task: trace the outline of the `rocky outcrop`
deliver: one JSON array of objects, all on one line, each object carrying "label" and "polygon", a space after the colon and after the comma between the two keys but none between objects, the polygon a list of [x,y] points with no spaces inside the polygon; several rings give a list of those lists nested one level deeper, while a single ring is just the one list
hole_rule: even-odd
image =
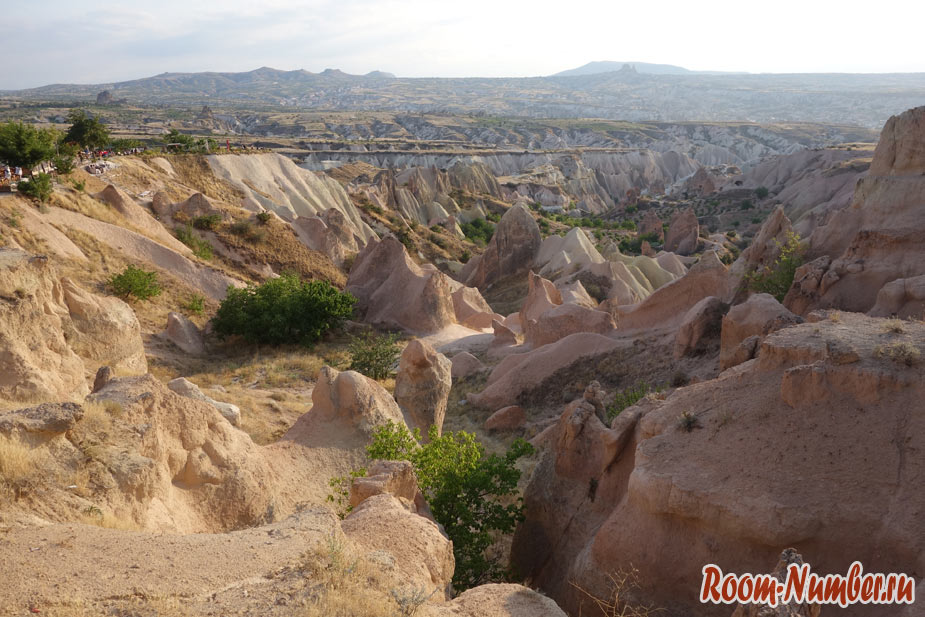
[{"label": "rocky outcrop", "polygon": [[[746,350],[756,351],[756,346],[766,335],[779,329],[802,322],[802,318],[790,312],[772,296],[768,294],[755,294],[743,303],[732,307],[722,319],[720,362],[720,369],[724,370],[752,357]],[[740,349],[741,344],[747,341],[746,345]]]},{"label": "rocky outcrop", "polygon": [[44,403],[35,407],[5,412],[0,412],[0,434],[16,438],[25,443],[29,437],[34,436],[42,437],[62,434],[72,429],[83,416],[84,412],[81,406],[75,403]]},{"label": "rocky outcrop", "polygon": [[198,328],[193,322],[183,315],[171,311],[168,314],[167,325],[163,335],[165,338],[187,354],[195,356],[202,356],[205,352],[205,346],[202,335]]},{"label": "rocky outcrop", "polygon": [[504,277],[525,273],[533,263],[542,240],[538,225],[526,207],[522,205],[514,205],[506,212],[497,226],[491,239],[472,272],[464,282],[468,285],[483,290],[488,288],[493,283]]},{"label": "rocky outcrop", "polygon": [[502,319],[491,308],[476,288],[472,287],[461,286],[452,293],[455,317],[460,324],[473,329],[485,329],[490,328],[493,319]]},{"label": "rocky outcrop", "polygon": [[573,227],[564,237],[553,234],[544,239],[535,258],[534,265],[542,276],[555,276],[569,269],[573,272],[595,263],[601,263],[605,261],[583,230],[579,227]]},{"label": "rocky outcrop", "polygon": [[921,241],[925,228],[925,220],[921,215],[921,196],[925,190],[925,107],[919,107],[890,118],[884,127],[867,177],[859,181],[851,205],[833,216],[827,224],[817,227],[809,241],[808,258],[813,265],[799,273],[784,303],[796,313],[805,314],[816,308],[837,308],[850,311],[867,312],[875,306],[880,289],[892,281],[925,275],[925,246]]},{"label": "rocky outcrop", "polygon": [[483,409],[496,410],[506,406],[520,404],[520,397],[537,388],[542,388],[545,380],[558,371],[568,367],[583,357],[602,354],[615,349],[620,346],[619,342],[596,333],[576,333],[532,351],[507,356],[497,365],[489,376],[486,387],[482,392],[470,395],[467,400]]},{"label": "rocky outcrop", "polygon": [[357,310],[367,323],[423,334],[434,333],[456,322],[450,281],[445,275],[433,269],[423,269],[411,260],[404,246],[392,236],[387,236],[379,241],[371,241],[357,256],[349,275],[346,290],[357,298]]},{"label": "rocky outcrop", "polygon": [[625,307],[618,307],[619,312],[616,317],[620,329],[640,329],[656,327],[677,326],[684,318],[687,311],[702,299],[711,296],[727,300],[729,295],[729,277],[727,268],[712,251],[704,254],[698,262],[682,277],[658,289],[637,305]]},{"label": "rocky outcrop", "polygon": [[[883,335],[882,321],[844,312],[838,321],[825,319],[780,330],[764,338],[758,359],[724,372],[719,378],[675,390],[662,400],[652,397],[622,411],[608,429],[589,408],[569,406],[545,440],[547,446],[525,492],[526,518],[515,535],[511,558],[522,574],[574,615],[587,600],[573,585],[603,597],[610,588],[606,573],[636,567],[641,585],[634,598],[678,614],[698,614],[705,609],[697,597],[704,563],[721,564],[725,572],[763,572],[785,546],[806,545],[814,573],[842,572],[856,558],[871,572],[918,572],[925,543],[925,530],[919,521],[925,498],[918,486],[925,471],[925,460],[908,454],[923,447],[925,416],[915,412],[925,391],[924,364],[909,365],[876,352],[891,341],[925,349],[925,325],[910,323],[902,334]],[[852,606],[840,612],[851,617],[895,614],[896,607]],[[708,614],[727,615],[731,608],[720,608]],[[832,479],[845,476],[852,481],[833,483]]]},{"label": "rocky outcrop", "polygon": [[115,298],[97,296],[82,289],[69,279],[59,280],[47,257],[31,256],[21,250],[0,250],[0,315],[0,397],[12,400],[49,399],[67,399],[87,394],[86,372],[92,373],[105,363],[129,374],[147,371],[139,324],[130,306]]},{"label": "rocky outcrop", "polygon": [[692,209],[688,208],[673,215],[669,223],[669,227],[665,240],[665,250],[682,255],[692,255],[696,250],[699,239],[699,224],[696,215]]},{"label": "rocky outcrop", "polygon": [[395,398],[399,406],[404,413],[408,426],[413,429],[418,428],[423,436],[427,436],[431,426],[436,427],[437,436],[441,434],[448,398],[452,383],[452,363],[448,358],[419,338],[410,342],[402,352],[395,384]]},{"label": "rocky outcrop", "polygon": [[522,427],[526,420],[526,415],[524,409],[518,405],[511,405],[498,410],[491,415],[484,423],[484,429],[491,431],[511,431]]},{"label": "rocky outcrop", "polygon": [[869,313],[873,316],[885,317],[894,316],[901,318],[920,318],[925,315],[925,275],[917,277],[898,279],[885,284],[878,293],[876,303]]},{"label": "rocky outcrop", "polygon": [[723,318],[730,306],[712,295],[701,300],[687,311],[680,325],[675,341],[675,357],[679,358],[703,353],[711,344],[716,343],[721,333]]},{"label": "rocky outcrop", "polygon": [[640,236],[650,236],[654,234],[658,242],[663,242],[665,237],[663,225],[661,220],[655,212],[656,211],[650,209],[645,212],[639,227],[639,232]]},{"label": "rocky outcrop", "polygon": [[520,585],[510,584],[486,584],[465,591],[450,602],[443,605],[426,605],[421,608],[421,617],[566,617],[565,613],[552,600],[533,590]]},{"label": "rocky outcrop", "polygon": [[747,293],[745,286],[745,276],[750,273],[772,267],[780,255],[781,247],[785,245],[793,231],[790,221],[784,213],[784,209],[779,205],[764,222],[756,236],[730,268],[730,286],[735,290],[737,301],[744,300]]},{"label": "rocky outcrop", "polygon": [[239,426],[241,419],[241,413],[239,407],[233,404],[217,401],[205,395],[197,385],[184,378],[180,377],[174,379],[167,383],[167,387],[174,392],[185,397],[201,401],[213,406],[230,423],[234,426]]},{"label": "rocky outcrop", "polygon": [[484,369],[484,364],[476,357],[467,351],[463,351],[458,353],[451,358],[451,377],[455,380],[464,379],[471,375]]},{"label": "rocky outcrop", "polygon": [[358,236],[341,210],[334,208],[329,208],[319,216],[309,217],[299,216],[291,223],[299,238],[308,248],[325,254],[339,267],[343,266],[348,257],[355,254],[365,243],[364,239]]},{"label": "rocky outcrop", "polygon": [[606,312],[573,304],[562,304],[544,312],[536,319],[527,322],[525,330],[525,342],[535,348],[555,342],[572,334],[580,332],[591,332],[599,334],[607,334],[615,330],[617,326],[612,316]]}]

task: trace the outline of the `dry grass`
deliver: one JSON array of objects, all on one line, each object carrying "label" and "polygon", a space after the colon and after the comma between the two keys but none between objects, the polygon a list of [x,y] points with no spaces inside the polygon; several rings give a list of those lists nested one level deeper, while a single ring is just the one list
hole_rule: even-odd
[{"label": "dry grass", "polygon": [[131,615],[135,617],[189,617],[193,614],[186,608],[182,599],[169,596],[150,596],[144,595],[120,601],[121,609],[118,613],[114,613],[112,608],[104,608],[80,599],[71,599],[52,606],[45,605],[41,606],[41,615],[48,617],[98,617],[115,614],[124,615]]},{"label": "dry grass", "polygon": [[913,344],[906,342],[896,342],[891,344],[879,345],[875,350],[876,356],[880,358],[887,358],[895,362],[911,366],[918,364],[921,356],[920,350]]},{"label": "dry grass", "polygon": [[[636,604],[632,598],[633,590],[638,588],[638,572],[634,569],[627,571],[611,572],[607,574],[608,593],[602,597],[588,591],[573,581],[569,583],[590,600],[597,610],[588,611],[588,614],[601,615],[605,617],[649,617],[662,613],[662,609]],[[580,608],[579,617],[585,613]]]},{"label": "dry grass", "polygon": [[881,324],[881,331],[885,333],[889,333],[900,334],[905,332],[903,321],[899,319],[888,319]]},{"label": "dry grass", "polygon": [[122,406],[118,403],[114,401],[88,401],[83,404],[84,415],[81,421],[81,426],[84,431],[102,441],[107,440],[111,435],[113,426],[112,423],[113,418],[118,418],[122,412]]},{"label": "dry grass", "polygon": [[139,525],[129,517],[125,516],[121,516],[110,512],[105,512],[95,507],[91,507],[86,509],[80,519],[84,524],[96,526],[108,529],[128,531],[135,531],[140,529]]},{"label": "dry grass", "polygon": [[327,545],[305,555],[301,568],[303,573],[315,588],[314,596],[301,614],[307,617],[394,617],[397,613],[397,603],[384,591],[393,585],[381,566],[354,555],[337,538],[331,537]]},{"label": "dry grass", "polygon": [[7,495],[16,499],[29,492],[41,481],[43,468],[47,459],[47,453],[43,450],[22,443],[16,439],[0,435],[0,496]]}]

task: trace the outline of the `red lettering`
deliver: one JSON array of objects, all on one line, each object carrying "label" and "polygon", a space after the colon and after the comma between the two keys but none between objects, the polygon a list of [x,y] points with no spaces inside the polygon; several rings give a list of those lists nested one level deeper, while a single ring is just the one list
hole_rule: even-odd
[{"label": "red lettering", "polygon": [[700,597],[700,602],[705,603],[712,600],[714,603],[719,602],[720,594],[718,589],[719,583],[722,578],[722,571],[717,565],[709,564],[703,567],[702,571],[703,575],[703,579]]},{"label": "red lettering", "polygon": [[810,568],[809,564],[805,564],[799,565],[791,563],[788,567],[787,585],[784,596],[784,601],[788,603],[795,601],[800,602],[804,597],[806,583]]},{"label": "red lettering", "polygon": [[738,585],[738,581],[736,576],[732,574],[728,574],[724,578],[722,586],[722,598],[725,603],[732,603],[736,598]]}]

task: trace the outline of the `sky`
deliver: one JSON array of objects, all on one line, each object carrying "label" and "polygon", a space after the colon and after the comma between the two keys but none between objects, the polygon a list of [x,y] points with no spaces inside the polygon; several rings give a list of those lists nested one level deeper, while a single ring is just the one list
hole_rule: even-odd
[{"label": "sky", "polygon": [[108,83],[170,72],[245,71],[265,66],[286,70],[301,69],[316,72],[335,67],[351,74],[382,70],[404,77],[530,76],[547,75],[597,60],[669,63],[695,70],[766,72],[925,72],[921,33],[925,4],[916,0],[855,1],[803,0],[749,1],[569,0],[560,2],[508,0],[171,0],[144,1],[64,0],[0,1],[4,24],[1,43],[6,61],[0,76],[0,89],[17,89],[56,83]]}]

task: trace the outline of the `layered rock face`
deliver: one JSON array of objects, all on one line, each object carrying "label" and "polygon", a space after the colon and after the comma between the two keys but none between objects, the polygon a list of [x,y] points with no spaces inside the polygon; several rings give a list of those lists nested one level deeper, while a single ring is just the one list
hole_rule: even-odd
[{"label": "layered rock face", "polygon": [[328,255],[336,265],[342,266],[348,257],[358,252],[359,248],[365,245],[365,241],[362,237],[358,237],[341,210],[331,207],[319,216],[307,217],[299,216],[293,221],[292,225],[301,241],[309,248]]},{"label": "layered rock face", "polygon": [[785,303],[792,311],[803,314],[815,308],[833,307],[866,313],[875,306],[878,294],[886,285],[900,279],[911,279],[925,274],[925,247],[921,240],[925,231],[925,219],[922,215],[922,196],[925,192],[925,107],[919,107],[890,118],[884,127],[867,177],[859,182],[850,206],[834,215],[828,224],[818,227],[811,237],[807,256],[811,261],[799,271]]},{"label": "layered rock face", "polygon": [[0,295],[5,299],[0,305],[0,350],[0,396],[9,400],[67,399],[88,394],[86,375],[105,363],[125,372],[145,372],[147,368],[138,320],[131,308],[119,299],[93,295],[66,278],[60,280],[46,257],[32,256],[22,251],[5,249],[0,251]]},{"label": "layered rock face", "polygon": [[[516,534],[512,553],[515,567],[572,614],[593,608],[570,582],[600,596],[608,591],[607,573],[635,566],[643,586],[637,597],[681,614],[730,615],[731,607],[701,605],[698,598],[704,563],[717,563],[726,572],[763,572],[786,546],[798,546],[815,573],[845,573],[852,560],[861,560],[867,572],[921,572],[925,537],[921,516],[925,502],[920,486],[925,477],[925,460],[911,454],[924,447],[925,421],[918,402],[925,394],[925,366],[917,360],[925,346],[925,325],[910,323],[900,332],[884,330],[882,321],[852,313],[833,318],[814,314],[813,321],[770,333],[762,342],[757,358],[725,372],[718,378],[676,390],[664,400],[646,399],[620,413],[607,428],[588,405],[568,405],[552,432],[525,495],[526,519]],[[895,615],[898,607],[854,605],[840,613],[858,617]]]}]

